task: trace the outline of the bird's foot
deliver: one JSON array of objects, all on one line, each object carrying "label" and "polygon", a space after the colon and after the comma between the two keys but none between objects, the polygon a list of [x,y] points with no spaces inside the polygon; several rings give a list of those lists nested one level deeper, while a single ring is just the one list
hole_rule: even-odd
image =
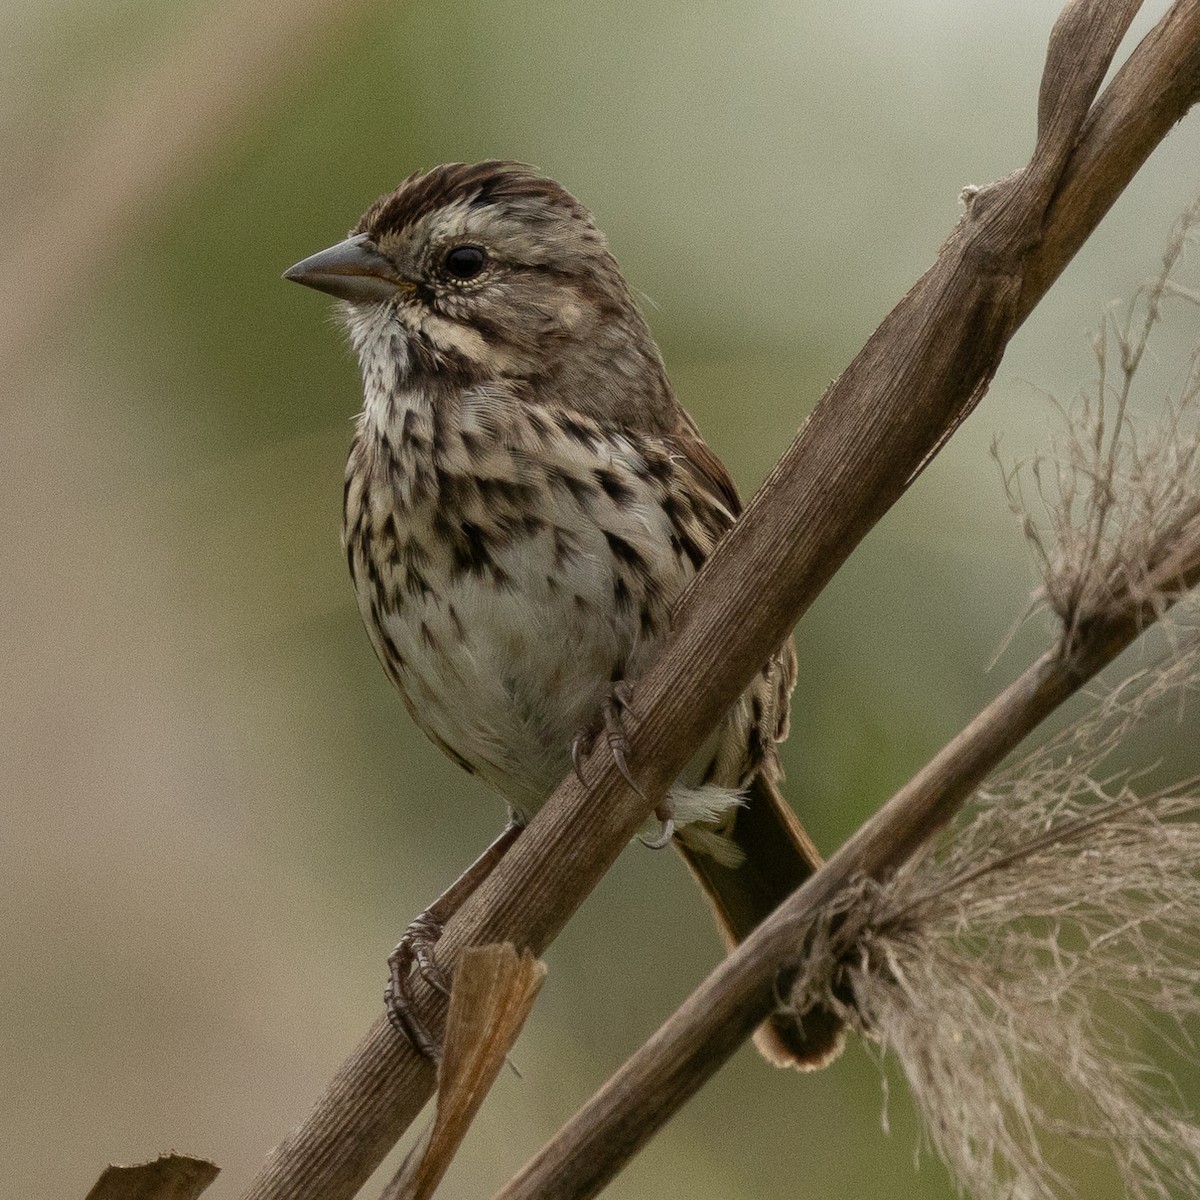
[{"label": "bird's foot", "polygon": [[416,1010],[413,986],[416,976],[422,979],[443,996],[449,996],[449,975],[436,961],[434,950],[446,924],[491,873],[520,833],[522,826],[514,817],[502,832],[468,869],[423,912],[412,921],[388,959],[389,977],[385,992],[385,1006],[390,1022],[418,1053],[435,1063],[440,1059],[440,1046]]},{"label": "bird's foot", "polygon": [[622,722],[622,715],[628,704],[632,689],[629,683],[622,680],[615,683],[604,701],[597,721],[576,735],[572,741],[571,754],[574,770],[581,783],[585,783],[582,772],[582,762],[593,747],[598,736],[603,733],[610,753],[621,775],[637,795],[644,797],[642,790],[630,772],[626,759],[627,741]]},{"label": "bird's foot", "polygon": [[417,1012],[413,991],[414,965],[418,976],[443,995],[449,995],[449,982],[446,974],[434,958],[433,951],[443,931],[443,924],[430,911],[418,915],[409,925],[400,941],[388,957],[389,977],[384,996],[386,1011],[391,1023],[422,1056],[435,1063],[440,1060],[441,1047]]}]

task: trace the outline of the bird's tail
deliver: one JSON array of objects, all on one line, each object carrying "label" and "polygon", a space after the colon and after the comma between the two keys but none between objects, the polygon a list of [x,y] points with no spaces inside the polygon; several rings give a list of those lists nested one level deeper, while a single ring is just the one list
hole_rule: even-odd
[{"label": "bird's tail", "polygon": [[[675,839],[675,843],[709,901],[728,949],[737,944],[821,865],[821,857],[776,785],[760,772],[747,791],[745,806],[739,809],[729,837],[744,857],[738,866],[727,866]],[[843,1024],[827,1009],[815,1009],[805,1014],[802,1025],[796,1015],[780,1010],[755,1030],[754,1040],[758,1050],[772,1065],[811,1070],[824,1066],[840,1053],[844,1038]]]}]

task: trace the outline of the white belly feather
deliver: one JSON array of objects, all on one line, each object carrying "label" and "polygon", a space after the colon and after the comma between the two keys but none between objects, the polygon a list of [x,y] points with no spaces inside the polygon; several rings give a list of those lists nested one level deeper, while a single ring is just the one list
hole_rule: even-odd
[{"label": "white belly feather", "polygon": [[[669,608],[696,570],[661,502],[662,484],[651,481],[645,459],[625,437],[588,426],[565,431],[549,421],[524,432],[536,445],[511,437],[511,399],[488,394],[451,430],[436,427],[431,404],[386,414],[389,436],[361,437],[352,457],[346,512],[347,550],[363,617],[384,667],[401,690],[414,719],[437,743],[504,796],[515,813],[527,819],[569,770],[573,737],[594,725],[616,680],[637,680],[656,653],[669,626]],[[738,792],[722,778],[701,788],[676,785],[671,794],[677,825],[712,819],[738,801]],[[716,735],[696,761],[698,777],[721,739]]]}]

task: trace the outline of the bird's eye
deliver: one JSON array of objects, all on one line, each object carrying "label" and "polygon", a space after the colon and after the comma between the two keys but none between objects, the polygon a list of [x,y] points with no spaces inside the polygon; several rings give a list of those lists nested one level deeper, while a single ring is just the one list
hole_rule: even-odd
[{"label": "bird's eye", "polygon": [[448,251],[444,260],[445,269],[454,279],[466,281],[477,277],[487,265],[488,257],[486,253],[481,247],[474,245],[461,245]]}]

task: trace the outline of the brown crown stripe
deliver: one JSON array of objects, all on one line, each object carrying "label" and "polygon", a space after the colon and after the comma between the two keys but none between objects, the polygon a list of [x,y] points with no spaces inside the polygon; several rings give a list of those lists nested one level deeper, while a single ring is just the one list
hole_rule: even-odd
[{"label": "brown crown stripe", "polygon": [[564,210],[575,219],[591,221],[587,210],[556,182],[542,177],[528,164],[512,161],[492,160],[474,164],[450,163],[411,175],[393,192],[375,202],[351,231],[352,235],[367,234],[374,239],[398,235],[431,214],[452,204],[464,201],[477,206],[485,206],[504,199],[539,199]]}]

